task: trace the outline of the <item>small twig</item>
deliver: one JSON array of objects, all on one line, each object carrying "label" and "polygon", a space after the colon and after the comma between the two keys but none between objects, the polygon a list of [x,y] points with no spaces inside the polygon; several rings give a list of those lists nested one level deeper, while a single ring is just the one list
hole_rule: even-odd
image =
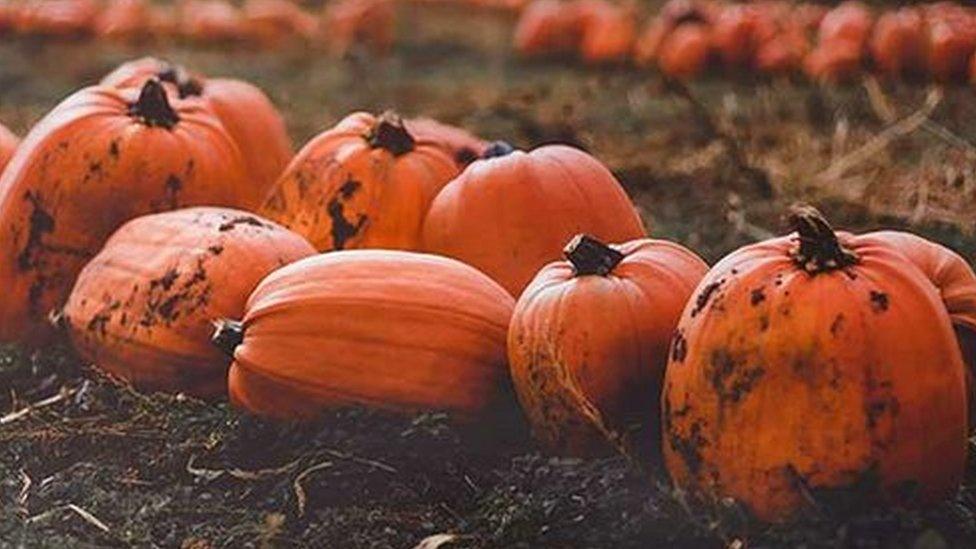
[{"label": "small twig", "polygon": [[331,456],[339,459],[346,460],[374,467],[390,473],[397,473],[398,471],[392,466],[379,461],[360,457],[332,449],[326,449],[322,451]]},{"label": "small twig", "polygon": [[324,461],[308,468],[303,471],[297,476],[293,482],[293,487],[295,492],[299,516],[304,516],[307,498],[306,493],[301,483],[308,476],[315,472],[332,466],[334,462],[328,461]]},{"label": "small twig", "polygon": [[20,507],[26,509],[26,504],[29,497],[31,487],[33,483],[31,478],[24,469],[20,469],[20,473],[23,483],[17,500]]},{"label": "small twig", "polygon": [[74,504],[68,504],[66,507],[74,512],[87,522],[106,533],[110,533],[110,528],[103,522],[86,510]]},{"label": "small twig", "polygon": [[75,393],[77,389],[68,389],[63,387],[57,394],[27,406],[19,410],[0,417],[0,426],[12,423],[26,416],[33,411],[50,406],[67,399]]},{"label": "small twig", "polygon": [[197,455],[193,454],[189,459],[186,466],[186,471],[192,475],[203,478],[208,481],[214,480],[225,474],[237,479],[244,480],[258,480],[265,477],[285,474],[293,470],[298,464],[300,460],[295,460],[278,467],[255,470],[244,470],[239,468],[223,469],[213,469],[199,468],[194,466]]}]

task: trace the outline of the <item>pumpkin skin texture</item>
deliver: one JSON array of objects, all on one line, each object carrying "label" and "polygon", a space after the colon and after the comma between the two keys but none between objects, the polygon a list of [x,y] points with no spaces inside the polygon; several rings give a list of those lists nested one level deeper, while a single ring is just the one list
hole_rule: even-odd
[{"label": "pumpkin skin texture", "polygon": [[0,123],[0,174],[2,174],[4,168],[13,155],[20,141],[19,138],[4,126]]},{"label": "pumpkin skin texture", "polygon": [[94,24],[95,34],[101,39],[121,41],[129,41],[144,38],[150,28],[151,11],[149,6],[145,0],[116,0],[100,13]]},{"label": "pumpkin skin texture", "polygon": [[306,41],[313,39],[318,33],[319,21],[296,4],[288,0],[247,0],[243,7],[244,16],[248,27],[249,35],[264,45],[274,46],[287,41],[296,37]]},{"label": "pumpkin skin texture", "polygon": [[339,0],[328,3],[323,12],[323,31],[329,49],[336,56],[345,56],[355,48],[363,48],[375,54],[384,55],[392,50],[396,36],[396,14],[394,2],[390,0]]},{"label": "pumpkin skin texture", "polygon": [[76,38],[87,34],[91,31],[93,23],[99,14],[100,5],[93,0],[33,0],[23,4],[18,11],[15,24],[16,30],[22,34],[46,36],[56,38]]},{"label": "pumpkin skin texture", "polygon": [[535,0],[522,11],[514,33],[514,48],[520,55],[528,57],[570,53],[575,51],[580,41],[580,26],[575,9],[558,0]]},{"label": "pumpkin skin texture", "polygon": [[210,343],[213,318],[242,317],[247,297],[264,277],[275,269],[316,253],[305,239],[279,226],[244,211],[210,207],[186,209],[140,217],[123,225],[81,272],[66,305],[62,317],[74,345],[82,357],[106,371],[132,383],[137,388],[150,391],[184,392],[198,397],[213,398],[226,395],[228,358]]},{"label": "pumpkin skin texture", "polygon": [[250,208],[260,205],[266,197],[270,187],[281,174],[293,155],[293,148],[283,118],[274,105],[261,89],[245,81],[221,78],[207,78],[189,72],[182,67],[151,57],[146,57],[122,64],[102,80],[101,84],[119,87],[141,86],[147,80],[154,77],[176,87],[180,97],[198,96],[204,98],[240,149],[253,184],[246,187],[246,203]]},{"label": "pumpkin skin texture", "polygon": [[509,361],[516,393],[537,438],[551,453],[588,458],[613,452],[612,440],[630,447],[659,439],[659,409],[653,404],[659,401],[669,343],[685,303],[708,268],[695,254],[676,244],[661,240],[639,239],[610,248],[582,234],[572,241],[565,251],[568,261],[553,262],[542,269],[518,300],[508,334]]},{"label": "pumpkin skin texture", "polygon": [[769,240],[734,251],[707,273],[682,315],[672,346],[663,392],[664,458],[674,483],[708,501],[729,496],[742,502],[762,521],[785,521],[802,512],[809,498],[829,495],[834,505],[888,504],[905,505],[933,503],[954,492],[963,474],[966,457],[966,403],[964,367],[947,312],[932,284],[898,249],[874,237],[835,233],[816,211],[809,207],[793,210],[792,221],[799,234]]},{"label": "pumpkin skin texture", "polygon": [[[294,263],[267,276],[250,297],[237,340],[232,343],[234,362],[229,373],[229,390],[232,403],[258,414],[285,419],[310,419],[329,409],[361,405],[407,414],[434,409],[450,411],[459,421],[483,419],[501,403],[511,406],[505,354],[505,337],[514,302],[501,287],[473,268],[448,258],[409,252],[382,250],[354,250],[323,254]],[[214,339],[227,342],[225,334],[236,326],[225,323]]]},{"label": "pumpkin skin texture", "polygon": [[180,0],[177,5],[179,16],[179,31],[187,39],[202,43],[218,43],[238,41],[245,39],[247,35],[247,27],[242,13],[234,4],[220,0]]},{"label": "pumpkin skin texture", "polygon": [[548,145],[529,152],[513,151],[506,155],[478,160],[472,164],[437,195],[424,222],[422,240],[425,251],[459,259],[481,270],[497,281],[514,296],[518,296],[542,266],[558,259],[564,244],[575,235],[584,232],[604,241],[625,241],[646,236],[643,225],[625,192],[610,172],[595,158],[577,149],[561,145]]},{"label": "pumpkin skin texture", "polygon": [[581,36],[579,48],[582,61],[591,64],[601,64],[618,63],[624,61],[633,49],[637,36],[636,16],[633,6],[617,6],[603,0],[579,0],[576,4],[577,16],[580,20]]},{"label": "pumpkin skin texture", "polygon": [[199,100],[169,97],[158,80],[150,80],[141,88],[120,89],[98,86],[84,89],[68,97],[31,130],[0,177],[0,281],[5,289],[5,299],[0,302],[0,340],[33,343],[49,333],[46,315],[63,304],[79,270],[100,248],[108,236],[124,222],[140,215],[200,204],[239,206],[239,192],[247,183],[240,151],[206,105]]},{"label": "pumpkin skin texture", "polygon": [[458,171],[456,164],[439,146],[429,142],[416,141],[396,115],[388,113],[377,117],[366,113],[354,113],[329,130],[312,139],[294,158],[276,184],[261,211],[263,215],[288,227],[309,239],[321,251],[362,248],[417,250],[422,221],[436,194]]},{"label": "pumpkin skin texture", "polygon": [[883,14],[878,18],[873,31],[870,46],[871,54],[877,68],[883,74],[893,77],[920,74],[924,68],[925,42],[926,38],[925,25],[921,11],[915,8],[907,7]]},{"label": "pumpkin skin texture", "polygon": [[712,54],[711,39],[709,29],[704,25],[696,23],[686,23],[675,28],[662,42],[658,54],[658,67],[663,74],[669,77],[681,80],[691,79],[701,74],[708,64]]}]

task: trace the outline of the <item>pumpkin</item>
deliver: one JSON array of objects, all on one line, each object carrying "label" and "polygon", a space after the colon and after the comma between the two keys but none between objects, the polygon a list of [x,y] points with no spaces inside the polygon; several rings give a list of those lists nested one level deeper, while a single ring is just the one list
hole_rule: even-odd
[{"label": "pumpkin", "polygon": [[804,70],[810,78],[824,82],[841,82],[849,80],[859,73],[863,65],[865,49],[870,38],[873,22],[870,12],[861,3],[848,1],[843,3],[826,13],[820,23],[818,30],[818,44],[804,62]]},{"label": "pumpkin", "polygon": [[930,504],[954,492],[964,472],[967,448],[965,371],[947,311],[932,283],[897,248],[871,235],[836,234],[818,211],[809,207],[795,208],[790,219],[797,233],[741,248],[720,261],[702,280],[679,320],[665,376],[663,399],[664,458],[675,485],[706,500],[730,497],[740,501],[761,520],[786,521],[823,498],[841,506]]},{"label": "pumpkin", "polygon": [[482,155],[489,143],[464,129],[449,125],[430,118],[415,118],[405,121],[405,125],[410,134],[418,141],[428,141],[440,147],[453,158],[460,169],[462,169]]},{"label": "pumpkin", "polygon": [[772,32],[759,27],[774,25],[763,12],[751,5],[735,4],[723,9],[717,19],[712,29],[712,40],[718,56],[727,67],[742,67],[749,66],[753,61],[763,33]]},{"label": "pumpkin", "polygon": [[145,0],[116,0],[99,15],[94,24],[95,33],[99,38],[111,40],[128,41],[147,38],[151,28],[150,22],[151,14],[150,7]]},{"label": "pumpkin", "polygon": [[434,200],[424,223],[422,238],[424,250],[459,259],[483,271],[497,281],[514,296],[518,296],[541,267],[559,258],[564,244],[576,234],[584,232],[605,241],[624,241],[645,236],[643,225],[627,195],[615,178],[598,160],[577,149],[561,145],[547,145],[528,152],[517,151],[508,146],[495,145],[489,152],[492,156],[477,161],[444,187]]},{"label": "pumpkin", "polygon": [[290,39],[298,38],[309,41],[317,35],[319,23],[317,18],[306,12],[296,4],[288,0],[248,0],[243,7],[244,17],[251,36],[265,45],[275,45]]},{"label": "pumpkin", "polygon": [[968,366],[967,381],[970,409],[970,430],[976,429],[976,274],[967,262],[955,252],[946,247],[913,234],[899,231],[881,231],[871,235],[896,247],[917,267],[925,274],[938,290],[953,323],[964,359]]},{"label": "pumpkin", "polygon": [[976,48],[976,23],[969,12],[958,6],[938,8],[934,6],[927,11],[928,34],[927,47],[927,70],[934,79],[944,82],[959,80],[968,74],[969,62]]},{"label": "pumpkin", "polygon": [[755,68],[762,72],[773,74],[781,74],[793,72],[802,69],[804,60],[810,49],[805,30],[799,25],[793,22],[786,22],[774,34],[760,43],[755,54]]},{"label": "pumpkin", "polygon": [[20,140],[17,136],[0,123],[0,174],[2,174],[4,168],[15,152]]},{"label": "pumpkin", "polygon": [[719,12],[711,2],[694,2],[686,0],[670,0],[662,6],[657,17],[652,18],[635,42],[634,57],[638,65],[646,66],[656,62],[658,58],[662,44],[674,29],[683,24],[695,23],[710,26],[719,18]]},{"label": "pumpkin", "polygon": [[323,27],[327,44],[334,55],[344,56],[358,46],[377,54],[387,54],[392,49],[395,38],[395,7],[392,0],[338,0],[328,4],[325,9]]},{"label": "pumpkin", "polygon": [[23,34],[28,34],[68,38],[78,37],[89,33],[100,10],[100,5],[93,0],[30,0],[18,9],[15,24],[16,30]]},{"label": "pumpkin", "polygon": [[353,250],[318,255],[277,270],[262,281],[249,299],[242,322],[223,321],[214,340],[233,355],[228,384],[232,403],[258,414],[289,419],[309,419],[326,410],[361,405],[407,414],[433,409],[450,411],[459,421],[482,419],[510,402],[510,385],[506,365],[506,333],[514,302],[502,288],[474,268],[444,257],[393,250]]},{"label": "pumpkin", "polygon": [[697,23],[685,23],[674,29],[661,43],[657,60],[659,70],[668,77],[684,80],[694,78],[703,72],[710,60],[712,53],[711,39],[709,30],[705,25]]},{"label": "pumpkin", "polygon": [[264,277],[280,267],[316,253],[309,243],[299,236],[245,211],[221,208],[202,207],[144,216],[126,223],[108,239],[103,249],[81,270],[61,317],[80,356],[142,390],[183,392],[208,399],[226,394],[228,358],[210,343],[213,318],[242,317],[246,299]]},{"label": "pumpkin", "polygon": [[924,68],[924,63],[926,32],[925,24],[921,11],[916,8],[907,7],[885,13],[878,18],[873,31],[870,44],[870,51],[876,67],[883,74],[894,77],[919,74]]},{"label": "pumpkin", "polygon": [[551,452],[578,457],[601,455],[613,449],[606,437],[625,445],[659,438],[659,409],[652,404],[659,401],[669,342],[685,303],[708,268],[698,256],[677,244],[661,240],[641,239],[611,247],[586,235],[577,235],[564,251],[567,260],[546,265],[521,295],[515,308],[508,335],[509,361],[516,393],[535,435]]},{"label": "pumpkin", "polygon": [[575,8],[581,31],[580,54],[584,62],[592,64],[618,63],[627,59],[635,44],[637,33],[635,8],[631,4],[621,7],[602,0],[577,0]]},{"label": "pumpkin", "polygon": [[513,43],[517,53],[525,57],[565,54],[575,52],[580,40],[580,27],[576,10],[569,8],[566,3],[559,0],[535,0],[522,11],[515,29]]},{"label": "pumpkin", "polygon": [[106,238],[125,221],[143,214],[201,204],[235,206],[241,203],[240,192],[248,183],[239,150],[207,106],[200,99],[169,97],[159,80],[149,80],[140,88],[119,89],[102,86],[86,88],[68,97],[31,130],[0,177],[0,279],[6,295],[0,302],[0,342],[20,339],[31,343],[48,334],[46,314],[63,304],[79,270],[102,246]]},{"label": "pumpkin", "polygon": [[140,86],[147,80],[155,77],[166,83],[175,85],[181,97],[200,96],[204,98],[241,150],[253,183],[247,187],[247,204],[253,206],[260,204],[266,196],[268,190],[281,173],[292,157],[292,143],[281,115],[267,96],[256,86],[241,80],[217,78],[208,78],[188,72],[182,67],[151,57],[146,57],[122,64],[102,80],[101,84],[121,87]]},{"label": "pumpkin", "polygon": [[241,11],[234,5],[222,0],[180,0],[177,5],[179,16],[179,30],[183,37],[200,43],[220,43],[240,41],[247,37],[247,28]]},{"label": "pumpkin", "polygon": [[360,248],[419,249],[419,236],[423,218],[439,190],[458,173],[456,163],[436,144],[415,140],[398,116],[391,112],[376,116],[365,113],[354,113],[329,130],[312,139],[294,158],[274,187],[261,211],[263,215],[305,236],[320,251]]}]

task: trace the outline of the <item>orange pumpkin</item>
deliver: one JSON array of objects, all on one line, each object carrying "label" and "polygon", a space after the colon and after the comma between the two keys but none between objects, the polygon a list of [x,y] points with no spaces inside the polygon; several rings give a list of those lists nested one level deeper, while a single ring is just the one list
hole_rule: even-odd
[{"label": "orange pumpkin", "polygon": [[120,89],[101,86],[86,88],[68,97],[31,130],[0,177],[0,247],[0,281],[6,292],[0,303],[0,341],[20,340],[35,342],[48,333],[46,315],[62,304],[78,273],[114,230],[127,220],[146,213],[204,204],[235,206],[241,203],[240,192],[248,183],[239,150],[209,108],[199,99],[169,97],[159,80],[150,80],[141,88]]},{"label": "orange pumpkin", "polygon": [[51,37],[73,38],[87,34],[92,30],[92,26],[100,11],[100,4],[92,0],[30,0],[17,9],[15,24],[16,30],[22,34],[39,35]]},{"label": "orange pumpkin", "polygon": [[686,0],[670,0],[662,6],[657,16],[651,20],[637,38],[634,50],[634,57],[637,64],[643,66],[647,66],[657,62],[661,47],[664,42],[675,28],[683,24],[696,23],[710,27],[718,18],[720,13],[716,6],[709,2],[694,2]]},{"label": "orange pumpkin", "polygon": [[200,96],[204,98],[241,150],[253,183],[248,188],[247,205],[256,206],[264,200],[270,187],[282,172],[292,156],[292,143],[281,115],[263,91],[251,84],[240,80],[216,78],[208,79],[187,71],[182,67],[151,57],[146,57],[122,64],[102,80],[101,84],[122,87],[140,86],[147,80],[155,77],[166,83],[175,85],[181,97]]},{"label": "orange pumpkin", "polygon": [[395,7],[392,0],[338,0],[328,4],[324,11],[323,31],[327,44],[334,55],[343,56],[358,46],[377,54],[388,54],[392,48],[395,40]]},{"label": "orange pumpkin", "polygon": [[244,17],[249,31],[249,35],[265,45],[276,45],[289,39],[299,38],[306,41],[314,38],[318,32],[319,22],[317,18],[306,12],[296,4],[288,0],[247,0],[243,8]]},{"label": "orange pumpkin", "polygon": [[515,29],[513,42],[516,52],[523,56],[539,56],[572,53],[577,47],[580,40],[580,30],[575,10],[568,8],[566,3],[559,0],[534,0],[522,11]]},{"label": "orange pumpkin", "polygon": [[927,68],[930,75],[937,80],[945,82],[959,80],[968,75],[970,60],[976,50],[976,24],[970,14],[960,6],[939,8],[933,7],[927,11],[928,34],[927,47]]},{"label": "orange pumpkin", "polygon": [[184,392],[206,399],[226,395],[228,358],[210,344],[213,318],[242,317],[247,298],[264,276],[285,265],[316,253],[305,239],[275,224],[244,211],[210,207],[186,209],[140,217],[122,226],[80,273],[62,314],[73,344],[84,359],[146,391]]},{"label": "orange pumpkin", "polygon": [[392,113],[375,116],[365,113],[354,113],[329,130],[312,139],[294,158],[274,187],[261,213],[305,236],[321,251],[361,248],[418,249],[420,228],[430,204],[438,192],[459,171],[454,162],[437,144],[415,140],[398,116]]},{"label": "orange pumpkin", "polygon": [[20,141],[19,138],[4,126],[0,123],[0,174],[2,174],[4,168],[13,155]]},{"label": "orange pumpkin", "polygon": [[99,15],[94,24],[95,34],[102,39],[125,41],[148,38],[151,33],[150,19],[151,15],[150,7],[145,0],[116,0]]},{"label": "orange pumpkin", "polygon": [[449,125],[430,118],[415,118],[405,121],[405,125],[410,134],[418,141],[428,141],[440,147],[453,158],[460,169],[462,169],[482,155],[489,143],[464,129]]},{"label": "orange pumpkin", "polygon": [[601,0],[577,0],[575,7],[580,28],[580,55],[585,62],[593,64],[618,63],[626,60],[634,46],[637,34],[636,17],[633,5],[620,6]]},{"label": "orange pumpkin", "polygon": [[223,0],[180,0],[177,5],[179,16],[179,30],[183,37],[200,43],[222,43],[240,41],[247,37],[247,28],[241,11],[234,5]]},{"label": "orange pumpkin", "polygon": [[926,31],[922,13],[917,8],[908,7],[885,13],[879,17],[874,28],[870,44],[871,55],[878,70],[889,76],[896,77],[920,73],[924,67],[924,62]]},{"label": "orange pumpkin", "polygon": [[510,388],[505,355],[506,332],[514,303],[502,288],[475,269],[448,258],[402,251],[358,250],[323,254],[296,262],[267,276],[249,298],[242,322],[223,322],[214,339],[234,356],[229,376],[229,390],[232,403],[258,414],[281,418],[310,419],[325,410],[361,405],[410,414],[422,410],[438,409],[452,412],[460,420],[483,419],[498,406],[510,405]]},{"label": "orange pumpkin", "polygon": [[552,263],[543,268],[517,301],[508,336],[508,353],[515,390],[537,438],[552,452],[575,456],[602,455],[613,449],[606,436],[624,444],[658,438],[659,410],[653,404],[658,402],[671,338],[684,305],[708,267],[698,256],[681,246],[666,241],[642,239],[611,247],[585,235],[579,235],[565,248],[566,261]]},{"label": "orange pumpkin", "polygon": [[697,23],[685,23],[674,29],[661,43],[657,60],[659,70],[665,75],[677,79],[691,79],[702,73],[710,61],[712,54],[712,48],[710,31],[705,25]]},{"label": "orange pumpkin", "polygon": [[705,499],[736,498],[762,520],[778,521],[793,517],[813,501],[829,496],[833,504],[927,504],[954,493],[964,473],[967,447],[965,369],[945,307],[931,282],[894,246],[870,234],[862,236],[834,232],[816,209],[796,208],[791,217],[796,233],[745,247],[724,258],[703,279],[683,313],[671,349],[663,394],[664,457],[675,484]]},{"label": "orange pumpkin", "polygon": [[760,43],[760,36],[763,31],[759,26],[771,23],[764,18],[764,13],[751,5],[741,4],[733,4],[722,10],[712,29],[712,38],[715,49],[719,57],[726,66],[735,67],[742,67],[750,65],[753,60]]},{"label": "orange pumpkin", "polygon": [[459,259],[478,268],[496,280],[514,296],[518,296],[542,266],[558,259],[564,243],[581,231],[606,241],[624,241],[645,236],[643,225],[628,197],[615,178],[598,160],[583,152],[567,146],[549,145],[527,152],[515,151],[509,147],[493,146],[489,153],[502,155],[478,160],[472,164],[437,195],[425,220],[422,239],[424,250]]},{"label": "orange pumpkin", "polygon": [[861,3],[848,1],[841,4],[825,14],[819,25],[817,45],[804,62],[804,68],[808,76],[815,80],[834,83],[846,81],[858,75],[863,67],[864,55],[873,25],[873,20],[869,11]]},{"label": "orange pumpkin", "polygon": [[762,72],[772,74],[781,74],[794,72],[802,69],[804,60],[810,49],[805,30],[797,23],[787,22],[771,36],[761,42],[755,54],[755,68]]}]

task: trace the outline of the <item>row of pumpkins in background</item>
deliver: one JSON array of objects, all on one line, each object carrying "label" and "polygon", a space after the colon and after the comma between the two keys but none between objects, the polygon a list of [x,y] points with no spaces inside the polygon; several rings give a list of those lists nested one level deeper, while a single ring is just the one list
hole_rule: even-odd
[{"label": "row of pumpkins in background", "polygon": [[227,0],[178,0],[170,4],[155,3],[149,0],[0,0],[0,33],[51,38],[78,38],[91,36],[106,41],[131,42],[183,39],[197,43],[230,44],[251,44],[268,48],[297,41],[307,44],[322,45],[342,55],[357,44],[383,54],[393,45],[395,9],[393,0],[338,0],[327,3],[319,14],[305,9],[291,0],[247,0],[239,7]]},{"label": "row of pumpkins in background", "polygon": [[871,504],[930,503],[953,493],[964,474],[972,367],[976,366],[976,276],[965,260],[947,248],[908,233],[884,232],[856,235],[835,231],[814,208],[795,208],[789,219],[796,233],[738,249],[710,269],[692,250],[650,237],[624,190],[601,162],[577,149],[554,144],[524,152],[433,121],[354,113],[307,143],[294,157],[280,115],[259,89],[243,82],[205,77],[148,57],[122,65],[101,83],[70,95],[29,132],[0,176],[0,340],[40,346],[65,329],[81,357],[144,390],[182,391],[209,399],[223,397],[256,414],[301,420],[341,406],[362,405],[403,413],[448,409],[457,420],[497,426],[500,416],[517,410],[512,387],[538,440],[556,454],[595,455],[659,439],[665,464],[675,483],[708,501],[733,496],[763,520],[786,520],[806,505],[812,492],[856,486]]},{"label": "row of pumpkins in background", "polygon": [[803,74],[818,82],[844,82],[871,70],[891,78],[928,78],[943,82],[976,79],[976,11],[952,2],[884,9],[876,13],[859,2],[847,1],[832,9],[820,5],[774,0],[740,3],[705,0],[670,0],[639,30],[641,18],[631,4],[616,4],[603,0],[535,0],[522,11],[515,35],[515,49],[525,56],[577,54],[588,64],[631,62],[641,66],[656,66],[664,75],[687,80],[717,67],[737,74],[746,71],[772,75]]}]

